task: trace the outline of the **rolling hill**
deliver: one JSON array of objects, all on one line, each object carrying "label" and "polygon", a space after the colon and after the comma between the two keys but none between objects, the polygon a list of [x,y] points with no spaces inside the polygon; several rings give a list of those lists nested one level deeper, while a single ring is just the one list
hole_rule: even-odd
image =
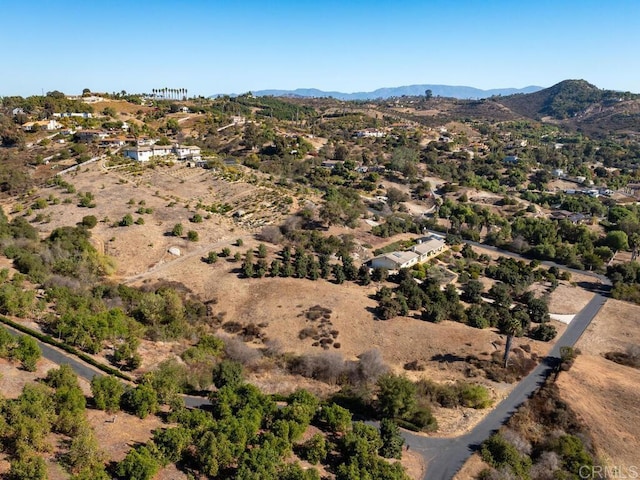
[{"label": "rolling hill", "polygon": [[506,96],[495,100],[516,114],[527,118],[561,124],[572,129],[579,129],[589,133],[628,132],[640,132],[640,95],[627,92],[621,92],[609,90],[602,90],[584,80],[565,80],[551,87],[532,93]]}]

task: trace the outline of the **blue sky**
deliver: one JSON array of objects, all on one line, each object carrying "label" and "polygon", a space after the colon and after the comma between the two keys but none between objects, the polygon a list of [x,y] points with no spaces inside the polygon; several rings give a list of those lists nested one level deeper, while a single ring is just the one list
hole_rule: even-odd
[{"label": "blue sky", "polygon": [[96,91],[150,92],[152,88],[187,88],[190,94],[238,93],[269,88],[314,88],[350,92],[413,84],[466,85],[484,89],[533,85],[550,86],[564,79],[584,79],[602,88],[640,92],[640,0],[539,0],[526,2],[515,0],[477,0],[317,1],[297,0],[237,1],[211,0],[153,1],[5,0],[0,3],[0,47],[4,64],[0,78],[0,95],[30,95],[57,89],[73,95],[86,87]]}]

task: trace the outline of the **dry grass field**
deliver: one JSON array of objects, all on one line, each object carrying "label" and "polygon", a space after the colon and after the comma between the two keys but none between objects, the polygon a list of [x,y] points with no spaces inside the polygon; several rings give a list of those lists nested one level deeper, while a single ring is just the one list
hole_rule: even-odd
[{"label": "dry grass field", "polygon": [[629,344],[640,344],[640,306],[609,299],[577,344],[582,353],[569,372],[561,374],[558,381],[562,396],[589,427],[599,452],[606,464],[622,468],[637,465],[640,448],[640,406],[638,388],[640,381],[640,370],[618,364],[604,358],[602,354],[612,351],[624,351]]}]

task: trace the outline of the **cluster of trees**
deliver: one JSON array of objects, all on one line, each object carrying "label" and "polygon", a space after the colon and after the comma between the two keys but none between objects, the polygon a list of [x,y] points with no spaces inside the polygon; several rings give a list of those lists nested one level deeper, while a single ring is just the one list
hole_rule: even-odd
[{"label": "cluster of trees", "polygon": [[611,265],[607,267],[607,275],[613,285],[611,294],[614,298],[628,301],[640,304],[640,264],[636,261],[632,261]]},{"label": "cluster of trees", "polygon": [[[315,480],[321,478],[315,468],[303,469],[298,462],[291,463],[287,460],[294,453],[313,464],[321,464],[341,480],[360,478],[383,479],[407,479],[401,464],[387,462],[384,458],[401,458],[402,442],[396,425],[385,421],[380,430],[360,422],[352,422],[350,411],[334,404],[321,405],[317,398],[304,390],[297,391],[286,398],[286,405],[278,408],[274,400],[240,378],[225,368],[218,369],[218,389],[209,396],[213,407],[209,410],[188,410],[176,403],[172,407],[168,420],[178,425],[156,430],[150,441],[131,450],[115,468],[115,473],[121,478],[149,479],[164,465],[175,463],[188,472],[219,478],[252,479],[262,478]],[[300,444],[300,439],[312,422],[323,432]]]},{"label": "cluster of trees", "polygon": [[18,361],[25,370],[35,372],[38,360],[41,356],[41,351],[35,339],[27,335],[15,336],[11,335],[5,328],[0,327],[0,357]]},{"label": "cluster of trees", "polygon": [[[498,260],[495,265],[484,266],[474,261],[477,256],[469,246],[464,246],[463,253],[468,259],[460,265],[463,284],[461,297],[453,284],[448,284],[442,291],[439,276],[421,275],[424,279],[418,284],[413,273],[420,270],[401,269],[392,279],[398,286],[393,289],[385,286],[377,292],[376,297],[379,303],[377,313],[379,318],[387,320],[399,315],[406,315],[411,311],[421,311],[422,319],[436,323],[446,319],[461,322],[476,328],[494,327],[507,336],[504,360],[506,367],[513,337],[527,334],[534,339],[548,341],[554,338],[557,332],[549,322],[548,306],[545,298],[537,298],[525,289],[536,281],[548,280],[555,286],[560,273],[556,269],[550,270],[535,268],[534,264],[503,257]],[[481,273],[498,280],[488,292],[484,292],[484,286],[477,279]],[[489,302],[483,300],[483,294],[490,298]],[[470,304],[466,309],[461,300]]]},{"label": "cluster of trees", "polygon": [[13,400],[3,400],[0,406],[0,421],[3,427],[0,431],[3,449],[9,456],[11,465],[8,477],[18,480],[43,480],[47,478],[47,467],[41,454],[51,449],[49,434],[55,432],[65,436],[70,440],[63,445],[67,446],[61,457],[61,463],[75,479],[91,478],[98,480],[106,480],[110,478],[105,471],[105,456],[99,449],[95,436],[87,421],[85,413],[85,397],[78,384],[77,377],[69,366],[64,365],[57,369],[50,370],[42,383],[26,385],[19,397]]},{"label": "cluster of trees", "polygon": [[[309,252],[303,248],[298,246],[292,254],[290,246],[285,246],[278,257],[269,263],[266,257],[266,249],[261,253],[259,246],[256,261],[253,250],[248,250],[245,254],[242,266],[242,272],[245,278],[257,277],[261,278],[268,274],[272,277],[284,277],[307,278],[313,280],[333,278],[336,283],[341,284],[345,281],[357,281],[361,284],[366,285],[370,283],[372,279],[369,268],[364,265],[360,268],[356,267],[352,258],[347,254],[342,255],[340,263],[331,263],[331,253],[322,253],[318,255]],[[382,277],[385,273],[378,271],[374,273],[374,278]]]}]

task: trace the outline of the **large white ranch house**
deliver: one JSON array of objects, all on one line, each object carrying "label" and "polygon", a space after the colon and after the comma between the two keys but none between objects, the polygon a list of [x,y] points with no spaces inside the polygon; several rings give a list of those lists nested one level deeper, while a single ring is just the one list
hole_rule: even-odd
[{"label": "large white ranch house", "polygon": [[433,234],[419,239],[417,244],[413,246],[410,250],[393,252],[380,255],[371,259],[369,263],[372,268],[384,268],[388,270],[399,270],[403,268],[409,268],[415,264],[422,263],[434,257],[443,251],[446,246],[444,239],[438,235]]},{"label": "large white ranch house", "polygon": [[163,145],[137,146],[125,149],[124,152],[124,156],[142,162],[150,161],[151,159],[161,157],[174,156],[179,160],[184,160],[201,161],[201,151],[200,147],[194,146],[176,145]]}]

